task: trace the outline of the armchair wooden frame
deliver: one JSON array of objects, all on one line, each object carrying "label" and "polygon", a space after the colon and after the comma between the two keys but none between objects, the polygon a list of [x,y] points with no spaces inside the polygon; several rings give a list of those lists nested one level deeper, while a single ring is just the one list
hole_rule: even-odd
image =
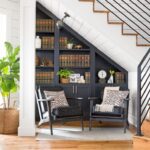
[{"label": "armchair wooden frame", "polygon": [[124,99],[123,104],[124,105],[120,107],[123,109],[123,110],[121,114],[119,115],[111,115],[111,113],[108,113],[108,116],[106,112],[106,115],[101,115],[101,113],[98,114],[100,115],[94,115],[94,109],[93,111],[94,101],[95,101],[99,99],[98,97],[90,97],[88,98],[90,101],[90,113],[89,126],[89,130],[93,129],[92,128],[92,121],[104,121],[108,122],[106,121],[115,122],[123,122],[124,133],[126,133],[126,130],[129,124],[128,123],[128,112],[129,98],[125,99]]},{"label": "armchair wooden frame", "polygon": [[[50,130],[50,134],[53,135],[53,123],[56,121],[60,121],[65,122],[70,121],[81,120],[81,125],[82,131],[84,130],[83,123],[83,109],[82,104],[83,98],[77,97],[79,98],[67,98],[67,101],[77,101],[81,107],[81,114],[79,115],[75,115],[77,114],[70,116],[65,116],[57,117],[57,115],[53,114],[53,111],[51,109],[51,103],[54,99],[55,98],[51,97],[43,99],[42,96],[41,91],[38,91],[38,89],[35,93],[36,97],[37,105],[39,113],[40,121],[38,125],[41,125],[42,123],[49,122]],[[46,105],[46,110],[45,107],[44,102]],[[68,113],[69,115],[69,112]]]}]

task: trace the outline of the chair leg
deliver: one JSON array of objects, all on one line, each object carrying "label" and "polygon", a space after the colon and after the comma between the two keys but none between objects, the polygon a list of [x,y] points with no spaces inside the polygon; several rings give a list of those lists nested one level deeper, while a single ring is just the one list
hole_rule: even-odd
[{"label": "chair leg", "polygon": [[89,131],[91,131],[92,127],[92,119],[90,117],[89,122]]},{"label": "chair leg", "polygon": [[124,133],[126,133],[127,123],[125,119],[124,122]]},{"label": "chair leg", "polygon": [[81,118],[81,123],[82,131],[84,131],[83,118],[82,116]]},{"label": "chair leg", "polygon": [[50,130],[50,134],[53,135],[53,130],[52,123],[53,122],[49,121]]}]

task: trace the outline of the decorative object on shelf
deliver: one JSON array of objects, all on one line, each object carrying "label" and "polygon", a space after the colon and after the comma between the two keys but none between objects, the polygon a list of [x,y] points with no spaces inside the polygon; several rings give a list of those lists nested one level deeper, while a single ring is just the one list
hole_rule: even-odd
[{"label": "decorative object on shelf", "polygon": [[36,49],[40,49],[41,47],[41,40],[39,36],[36,36],[35,43],[35,47]]},{"label": "decorative object on shelf", "polygon": [[60,76],[60,82],[63,83],[69,83],[70,78],[69,80],[70,75],[74,73],[73,71],[66,69],[62,69],[58,71],[57,74],[58,75]]},{"label": "decorative object on shelf", "polygon": [[85,81],[84,76],[80,76],[79,81],[78,79],[78,83],[85,83]]},{"label": "decorative object on shelf", "polygon": [[64,12],[64,16],[60,21],[59,19],[56,23],[57,28],[60,29],[63,27],[65,17],[66,18],[71,16],[66,12]]},{"label": "decorative object on shelf", "polygon": [[67,41],[67,49],[72,49],[74,44],[73,43],[73,38]]},{"label": "decorative object on shelf", "polygon": [[20,49],[19,47],[13,48],[12,44],[8,42],[5,42],[6,51],[6,55],[0,59],[0,92],[3,98],[3,102],[1,106],[3,106],[4,107],[0,109],[0,134],[12,134],[17,133],[18,128],[19,124],[19,111],[16,107],[15,105],[17,101],[18,100],[14,101],[14,99],[10,97],[12,93],[16,93],[18,91],[19,85],[19,80],[20,70],[19,68],[20,64],[19,53]]},{"label": "decorative object on shelf", "polygon": [[115,83],[120,84],[124,83],[125,82],[124,73],[120,72],[115,72]]},{"label": "decorative object on shelf", "polygon": [[106,83],[107,72],[105,70],[101,70],[98,72],[99,82],[99,83],[103,83],[101,84]]},{"label": "decorative object on shelf", "polygon": [[78,44],[73,47],[76,49],[82,49],[84,47],[82,45]]},{"label": "decorative object on shelf", "polygon": [[109,81],[108,79],[107,83],[112,84],[114,83],[114,79],[113,74],[114,76],[115,72],[114,70],[109,70],[110,76]]},{"label": "decorative object on shelf", "polygon": [[42,62],[41,66],[53,67],[53,62],[46,57],[44,57],[43,59],[42,57]]},{"label": "decorative object on shelf", "polygon": [[69,76],[70,80],[70,83],[78,83],[78,81],[80,78],[80,74],[78,73],[74,73]]}]

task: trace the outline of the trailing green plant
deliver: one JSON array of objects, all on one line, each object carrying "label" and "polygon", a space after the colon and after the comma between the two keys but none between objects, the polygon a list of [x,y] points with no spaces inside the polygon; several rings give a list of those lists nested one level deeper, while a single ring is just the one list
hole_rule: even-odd
[{"label": "trailing green plant", "polygon": [[59,74],[60,78],[69,78],[69,76],[73,73],[75,73],[73,71],[66,69],[62,69],[58,71],[57,74],[58,76]]},{"label": "trailing green plant", "polygon": [[18,90],[19,86],[19,65],[20,67],[19,60],[19,53],[20,49],[19,47],[13,48],[12,44],[8,42],[5,42],[6,54],[7,55],[0,59],[0,91],[3,98],[4,109],[6,109],[10,108],[10,94],[16,92]]}]

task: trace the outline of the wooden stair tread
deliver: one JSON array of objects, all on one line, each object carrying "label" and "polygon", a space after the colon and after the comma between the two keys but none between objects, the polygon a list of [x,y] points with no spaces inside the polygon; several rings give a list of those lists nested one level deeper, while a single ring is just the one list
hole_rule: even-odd
[{"label": "wooden stair tread", "polygon": [[[123,26],[124,22],[120,22],[110,21],[109,18],[109,13],[112,13],[108,10],[96,10],[95,7],[95,0],[80,0],[78,1],[85,2],[93,2],[93,12],[96,13],[107,13],[107,22],[108,24],[117,25],[122,25]],[[140,46],[143,47],[141,46],[145,47],[149,47],[150,45],[150,44],[138,44],[137,34],[139,33],[135,34],[137,33],[124,33],[123,31],[123,27],[122,28],[122,35],[126,35],[129,36],[127,35],[132,36],[136,36],[136,46]]]}]

